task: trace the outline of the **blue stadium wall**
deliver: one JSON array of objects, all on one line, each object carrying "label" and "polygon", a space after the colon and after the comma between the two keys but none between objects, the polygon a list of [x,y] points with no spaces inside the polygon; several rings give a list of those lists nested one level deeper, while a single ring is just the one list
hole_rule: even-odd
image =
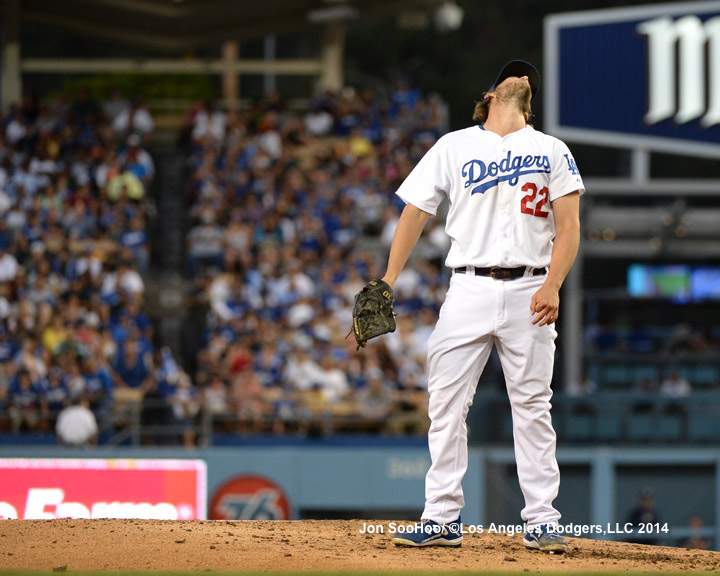
[{"label": "blue stadium wall", "polygon": [[[283,493],[288,501],[290,518],[378,518],[411,521],[419,519],[424,498],[424,476],[430,462],[426,446],[357,447],[319,445],[315,446],[261,446],[219,447],[195,450],[148,448],[73,450],[59,448],[14,446],[0,448],[0,458],[138,458],[203,459],[207,465],[207,500],[209,509],[220,491],[227,490],[227,484],[241,477],[254,476],[266,479]],[[563,515],[561,523],[573,530],[592,529],[593,533],[575,534],[601,539],[626,540],[631,537],[621,530],[642,489],[652,488],[661,522],[668,525],[668,532],[656,534],[658,543],[678,545],[690,534],[687,523],[692,516],[700,515],[705,523],[703,534],[717,550],[720,537],[716,528],[720,514],[720,449],[587,447],[559,449],[557,456],[562,476],[560,493],[555,503]],[[487,527],[491,524],[519,525],[523,499],[516,479],[513,450],[506,448],[470,449],[469,467],[463,483],[466,502],[462,517],[466,524]],[[236,508],[239,517],[255,512]]]}]

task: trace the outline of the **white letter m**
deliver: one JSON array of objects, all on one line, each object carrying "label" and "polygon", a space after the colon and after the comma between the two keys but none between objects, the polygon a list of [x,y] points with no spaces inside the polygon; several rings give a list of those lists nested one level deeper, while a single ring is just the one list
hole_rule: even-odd
[{"label": "white letter m", "polygon": [[[645,123],[654,124],[672,117],[680,125],[702,116],[700,123],[705,128],[720,123],[720,16],[716,16],[703,23],[697,16],[689,15],[674,21],[668,17],[662,17],[639,24],[636,31],[648,37],[649,79],[648,110],[645,116]],[[676,83],[678,99],[676,104]],[[706,69],[708,85],[706,89]],[[676,43],[678,47],[676,62]]]}]

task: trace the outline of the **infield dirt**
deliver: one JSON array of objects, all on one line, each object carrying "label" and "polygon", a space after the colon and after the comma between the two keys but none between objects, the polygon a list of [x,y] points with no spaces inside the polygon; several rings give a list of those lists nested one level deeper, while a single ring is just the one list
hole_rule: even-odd
[{"label": "infield dirt", "polygon": [[[65,520],[6,520],[0,522],[0,570],[53,570],[58,571],[109,570],[290,571],[304,570],[429,571],[477,570],[522,572],[527,571],[582,573],[610,571],[657,572],[720,572],[720,552],[608,542],[574,538],[569,539],[571,546],[568,555],[550,555],[528,551],[522,546],[521,535],[489,534],[468,534],[459,549],[439,548],[408,549],[394,546],[386,529],[386,534],[360,534],[365,520],[311,521],[163,521],[141,520]],[[376,525],[388,526],[388,522],[372,521]]]}]

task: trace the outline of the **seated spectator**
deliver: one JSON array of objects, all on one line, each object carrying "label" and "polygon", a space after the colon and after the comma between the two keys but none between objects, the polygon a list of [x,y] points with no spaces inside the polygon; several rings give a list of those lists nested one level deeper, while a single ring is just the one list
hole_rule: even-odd
[{"label": "seated spectator", "polygon": [[659,390],[660,396],[668,400],[664,408],[666,413],[671,414],[685,414],[687,411],[687,406],[682,400],[690,396],[692,392],[692,386],[688,380],[675,370],[661,384]]},{"label": "seated spectator", "polygon": [[139,351],[138,342],[129,339],[125,341],[118,354],[113,367],[118,379],[117,383],[117,387],[126,387],[135,389],[148,390],[153,387],[151,375],[151,366],[145,357]]},{"label": "seated spectator", "polygon": [[375,373],[370,376],[366,386],[358,391],[358,403],[361,415],[367,419],[382,422],[390,415],[393,409],[393,402],[392,391],[385,384],[380,374]]},{"label": "seated spectator", "polygon": [[84,396],[86,399],[90,408],[96,415],[101,423],[105,423],[109,420],[113,397],[114,384],[109,366],[107,366],[101,354],[94,352],[85,359],[82,365],[82,373],[85,384]]},{"label": "seated spectator", "polygon": [[113,130],[120,136],[133,132],[145,137],[153,131],[155,124],[152,116],[143,103],[139,98],[135,98],[128,109],[122,110],[114,119],[112,125]]},{"label": "seated spectator", "polygon": [[193,385],[189,376],[184,371],[180,371],[165,384],[162,394],[172,409],[173,424],[182,427],[182,443],[185,448],[195,447],[196,435],[195,422],[200,411],[201,403],[200,396],[197,390]]},{"label": "seated spectator", "polygon": [[659,391],[662,396],[669,398],[683,398],[689,396],[692,392],[692,387],[689,381],[677,371],[673,371],[661,384]]},{"label": "seated spectator", "polygon": [[658,384],[656,380],[652,375],[646,374],[639,379],[633,387],[633,391],[638,399],[633,405],[633,412],[638,413],[647,413],[653,411],[654,407],[654,402],[658,387]]},{"label": "seated spectator", "polygon": [[326,398],[331,403],[337,403],[344,399],[348,394],[350,390],[347,377],[344,371],[339,368],[339,364],[336,358],[331,355],[327,355],[322,358],[320,365],[320,384]]},{"label": "seated spectator", "polygon": [[259,432],[263,429],[263,418],[266,411],[265,398],[261,382],[249,366],[240,370],[234,377],[232,383],[232,402],[238,418],[238,433],[245,433],[250,431]]},{"label": "seated spectator", "polygon": [[254,355],[253,370],[260,380],[265,388],[269,388],[283,383],[283,376],[282,371],[283,365],[283,361],[277,350],[275,343],[271,342],[263,345],[258,353]]},{"label": "seated spectator", "polygon": [[64,318],[58,313],[53,316],[51,324],[45,328],[42,337],[43,346],[53,354],[59,353],[61,346],[65,344],[68,338],[68,334]]},{"label": "seated spectator", "polygon": [[114,122],[119,115],[123,113],[128,113],[130,107],[130,103],[124,96],[120,89],[114,89],[110,99],[105,102],[102,107],[103,111],[110,122]]},{"label": "seated spectator", "polygon": [[120,165],[125,167],[127,171],[133,174],[146,186],[150,185],[153,179],[155,172],[154,162],[151,155],[147,151],[141,147],[141,137],[137,134],[131,134],[127,140],[127,149],[118,155],[117,160]]},{"label": "seated spectator", "polygon": [[204,408],[213,416],[223,417],[227,415],[230,409],[230,405],[227,387],[223,380],[216,375],[211,378],[209,385],[202,390],[202,399]]},{"label": "seated spectator", "polygon": [[0,242],[0,283],[12,282],[16,278],[18,271],[18,262],[14,255],[8,251],[9,246],[5,246]]},{"label": "seated spectator", "polygon": [[234,214],[225,230],[223,243],[224,247],[224,270],[234,270],[237,265],[244,267],[248,266],[250,256],[252,233],[250,228],[247,224],[242,222],[239,214]]},{"label": "seated spectator", "polygon": [[62,362],[62,368],[65,373],[65,377],[66,385],[69,391],[70,398],[76,398],[85,394],[86,386],[85,378],[77,358],[71,349],[62,354],[64,359]]},{"label": "seated spectator", "polygon": [[[662,522],[655,504],[654,493],[651,488],[647,487],[641,490],[637,504],[628,514],[627,521],[630,524],[637,530],[640,525],[654,524]],[[658,543],[656,538],[645,538],[633,536],[627,540],[629,542],[653,545]]]},{"label": "seated spectator", "polygon": [[690,518],[688,522],[688,527],[691,533],[690,537],[683,542],[682,546],[689,549],[706,550],[711,549],[711,544],[709,540],[702,535],[700,531],[704,528],[705,524],[702,516],[696,515]]},{"label": "seated spectator", "polygon": [[130,256],[132,264],[138,271],[141,276],[147,274],[149,263],[149,256],[148,235],[143,222],[139,215],[136,215],[129,220],[128,228],[119,235],[118,242],[121,247],[127,250]]},{"label": "seated spectator", "polygon": [[87,400],[84,396],[79,396],[72,404],[64,408],[58,416],[55,430],[60,444],[67,446],[84,447],[95,445],[98,439],[98,425],[93,413],[89,408],[89,404]]},{"label": "seated spectator", "polygon": [[404,111],[414,112],[420,103],[422,96],[420,91],[412,87],[409,77],[403,76],[398,79],[396,89],[392,95],[392,106],[390,112],[391,118],[395,119],[402,115]]},{"label": "seated spectator", "polygon": [[707,344],[702,334],[694,327],[687,323],[682,323],[673,327],[667,346],[668,351],[673,354],[692,353],[701,352],[707,348]]},{"label": "seated spectator", "polygon": [[0,321],[0,366],[2,366],[10,364],[16,354],[15,344],[6,327]]},{"label": "seated spectator", "polygon": [[224,256],[224,231],[217,223],[214,215],[210,215],[201,223],[192,228],[188,236],[187,242],[188,264],[188,270],[191,275],[194,275],[204,267],[209,265],[218,268],[222,268]]},{"label": "seated spectator", "polygon": [[228,125],[228,117],[223,111],[216,108],[211,101],[207,100],[203,108],[194,115],[191,137],[193,141],[209,143],[221,143],[225,137]]},{"label": "seated spectator", "polygon": [[319,137],[331,134],[334,124],[334,119],[332,114],[324,107],[322,103],[319,102],[314,104],[311,110],[305,115],[304,119],[305,129],[309,135]]},{"label": "seated spectator", "polygon": [[141,179],[125,165],[121,164],[118,174],[108,181],[106,192],[107,199],[112,203],[118,203],[126,201],[137,203],[141,202],[145,197],[145,187]]},{"label": "seated spectator", "polygon": [[144,282],[139,272],[131,266],[131,261],[127,253],[123,253],[118,261],[117,274],[117,287],[122,294],[130,298],[140,298],[144,293],[145,287]]},{"label": "seated spectator", "polygon": [[57,367],[53,367],[49,372],[47,380],[47,388],[42,392],[47,404],[51,419],[56,419],[60,411],[70,402],[71,398],[70,391],[67,385],[66,378],[62,370]]},{"label": "seated spectator", "polygon": [[7,398],[9,407],[8,411],[15,431],[27,431],[44,430],[47,426],[48,408],[46,399],[44,398],[42,381],[38,379],[34,382],[29,371],[21,369],[15,376],[11,382]]},{"label": "seated spectator", "polygon": [[306,350],[300,348],[293,354],[291,354],[286,363],[285,378],[296,390],[302,391],[306,391],[320,385],[322,378],[322,370]]}]

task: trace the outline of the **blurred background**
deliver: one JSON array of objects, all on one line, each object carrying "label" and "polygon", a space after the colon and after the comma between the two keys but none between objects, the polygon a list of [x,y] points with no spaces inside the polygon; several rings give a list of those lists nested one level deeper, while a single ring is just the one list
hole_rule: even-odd
[{"label": "blurred background", "polygon": [[[581,253],[563,289],[553,399],[563,485],[557,504],[568,524],[603,526],[600,537],[718,549],[720,524],[720,360],[720,70],[720,2],[525,1],[491,4],[461,0],[308,0],[255,2],[200,0],[3,0],[0,151],[0,453],[6,473],[18,475],[0,494],[0,517],[61,517],[62,501],[27,511],[28,490],[68,458],[148,460],[161,470],[165,459],[196,462],[189,491],[198,501],[174,503],[176,517],[257,518],[420,517],[427,466],[426,346],[450,277],[443,263],[448,244],[441,215],[431,221],[396,289],[397,331],[357,352],[348,338],[353,297],[368,279],[381,276],[402,204],[393,194],[413,166],[443,133],[470,125],[472,110],[505,61],[521,57],[541,68],[542,88],[533,102],[534,126],[568,142],[584,180]],[[483,374],[468,421],[472,461],[465,481],[468,523],[518,523],[522,500],[515,474],[509,408],[498,358],[493,354]],[[73,482],[62,488],[65,502],[81,502],[88,474],[81,469]],[[607,532],[614,523],[657,526],[649,534]]]}]

